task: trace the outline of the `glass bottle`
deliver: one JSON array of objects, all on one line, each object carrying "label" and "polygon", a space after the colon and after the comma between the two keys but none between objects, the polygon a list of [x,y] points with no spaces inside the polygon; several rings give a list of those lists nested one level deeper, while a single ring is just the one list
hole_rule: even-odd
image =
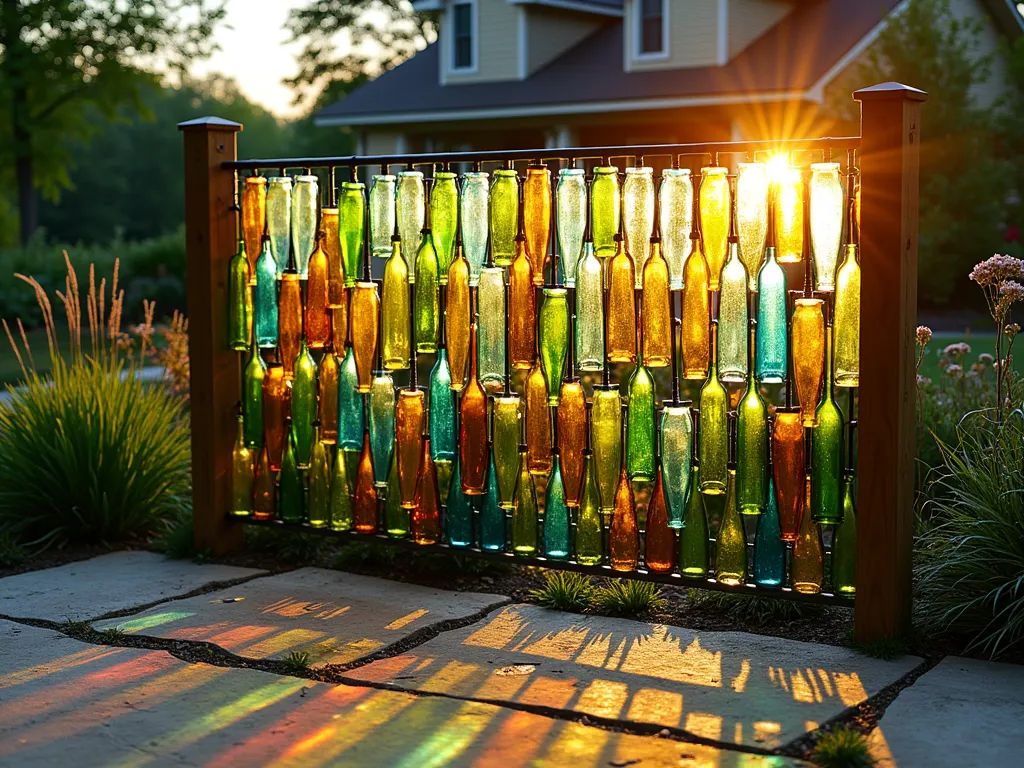
[{"label": "glass bottle", "polygon": [[796,542],[803,512],[805,497],[804,488],[806,463],[804,428],[799,410],[785,411],[777,408],[775,415],[772,440],[773,480],[777,492],[781,535],[782,542]]},{"label": "glass bottle", "polygon": [[834,319],[835,349],[834,348],[835,362],[834,376],[835,386],[846,388],[859,386],[860,338],[860,292],[861,270],[857,257],[857,245],[851,244],[846,246],[845,258],[838,271],[836,285]]},{"label": "glass bottle", "polygon": [[250,358],[244,370],[242,403],[246,445],[253,447],[259,447],[264,441],[263,398],[263,388],[267,372],[267,368],[255,344],[253,344]]},{"label": "glass bottle", "polygon": [[634,261],[636,289],[642,288],[642,277],[650,252],[654,223],[655,193],[652,167],[626,167],[622,193],[622,213],[627,251]]},{"label": "glass bottle", "polygon": [[489,227],[491,251],[495,265],[501,267],[510,265],[516,253],[514,241],[519,227],[519,182],[516,170],[507,168],[494,170],[494,180],[489,193]]},{"label": "glass bottle", "polygon": [[271,253],[276,269],[276,277],[280,278],[291,254],[291,213],[292,179],[288,175],[269,178],[267,193],[266,227]]},{"label": "glass bottle", "polygon": [[779,513],[774,482],[769,479],[767,502],[763,514],[759,515],[755,540],[753,574],[755,583],[758,587],[774,589],[782,586],[785,576],[785,549],[781,536]]},{"label": "glass bottle", "polygon": [[437,543],[441,537],[441,505],[435,469],[431,456],[432,452],[429,436],[426,436],[421,454],[421,460],[416,482],[414,506],[411,515],[412,532],[415,543],[425,545]]},{"label": "glass bottle", "polygon": [[295,177],[291,205],[291,249],[301,278],[306,279],[308,272],[308,262],[313,250],[316,238],[319,194],[317,177],[313,175],[300,175]]},{"label": "glass bottle", "polygon": [[668,572],[672,570],[675,560],[675,534],[669,526],[667,503],[663,485],[663,473],[660,468],[655,473],[655,482],[647,512],[645,531],[645,563],[647,568],[654,572]]},{"label": "glass bottle", "polygon": [[499,505],[506,510],[514,507],[515,482],[519,472],[519,448],[521,432],[520,421],[520,399],[518,395],[510,392],[494,398],[492,414],[492,439],[493,461],[499,497]]},{"label": "glass bottle", "polygon": [[504,551],[506,543],[506,510],[500,505],[498,483],[493,454],[491,452],[486,476],[486,494],[480,514],[480,547],[487,551]]},{"label": "glass bottle", "polygon": [[402,506],[402,497],[398,469],[398,456],[397,451],[393,451],[391,464],[389,469],[387,485],[384,493],[385,497],[384,512],[385,526],[388,536],[392,538],[403,538],[408,535],[411,525],[411,510]]},{"label": "glass bottle", "polygon": [[395,440],[396,397],[393,378],[385,371],[378,371],[373,380],[369,397],[369,426],[375,481],[378,488],[386,488],[388,474],[391,463]]},{"label": "glass bottle", "polygon": [[473,545],[473,512],[469,497],[463,493],[459,462],[456,460],[447,505],[444,517],[447,541],[451,547],[467,547]]},{"label": "glass bottle", "polygon": [[679,560],[679,569],[683,578],[702,579],[706,577],[709,565],[708,546],[708,528],[702,495],[698,491],[700,480],[699,468],[695,463],[691,469],[690,484],[690,492],[687,501],[684,523],[680,536],[681,540]]},{"label": "glass bottle", "polygon": [[441,346],[438,351],[437,359],[431,373],[429,383],[428,432],[430,438],[431,460],[437,475],[435,486],[447,496],[446,481],[450,479],[452,466],[457,454],[457,440],[454,401],[451,386],[451,379],[445,347]]},{"label": "glass bottle", "polygon": [[262,349],[277,348],[279,337],[279,327],[277,289],[277,266],[271,251],[269,237],[263,236],[262,246],[256,269],[256,284],[254,302],[254,333],[257,345]]},{"label": "glass bottle", "polygon": [[270,468],[267,444],[265,442],[259,452],[259,458],[256,464],[253,485],[253,517],[258,520],[268,520],[274,517],[276,506],[276,487],[273,473]]},{"label": "glass bottle", "polygon": [[246,444],[244,422],[243,415],[239,413],[236,439],[232,453],[232,502],[231,515],[247,517],[253,513],[254,456],[252,449]]},{"label": "glass bottle", "polygon": [[585,448],[583,459],[584,465],[582,487],[580,495],[580,509],[578,514],[575,535],[575,560],[582,565],[599,565],[603,557],[601,500],[596,479],[596,473],[592,451]]},{"label": "glass bottle", "polygon": [[329,349],[323,354],[317,371],[318,391],[318,419],[320,423],[320,439],[328,445],[336,444],[338,437],[338,387],[340,367],[339,361],[333,351]]},{"label": "glass bottle", "polygon": [[586,432],[587,428],[585,391],[579,380],[573,379],[562,383],[560,399],[556,416],[557,424],[558,447],[561,460],[561,467],[565,490],[566,504],[571,508],[579,506],[583,474],[583,453],[586,442]]},{"label": "glass bottle", "polygon": [[435,171],[434,182],[430,196],[430,206],[431,224],[438,265],[438,280],[441,285],[447,285],[449,270],[454,258],[457,223],[458,219],[458,197],[457,174],[449,171]]},{"label": "glass bottle", "polygon": [[682,294],[682,321],[680,339],[682,363],[682,378],[689,380],[703,380],[707,377],[710,357],[710,333],[709,326],[710,310],[708,265],[703,255],[700,240],[695,240],[693,249],[685,264],[685,281]]},{"label": "glass bottle", "polygon": [[279,310],[279,350],[280,358],[284,366],[286,378],[291,379],[294,372],[294,365],[302,339],[302,326],[303,322],[300,278],[294,264],[290,263],[280,281]]},{"label": "glass bottle", "polygon": [[842,506],[843,508],[842,521],[835,533],[832,558],[832,579],[835,593],[842,596],[851,597],[856,594],[856,519],[855,498],[852,473],[846,473],[843,482]]},{"label": "glass bottle", "polygon": [[295,440],[296,460],[300,469],[305,469],[309,466],[310,454],[314,440],[314,423],[317,417],[317,372],[316,365],[303,339],[295,362],[291,398],[291,428]]},{"label": "glass bottle", "polygon": [[366,210],[366,202],[364,194],[365,185],[361,182],[348,181],[341,183],[341,191],[338,204],[340,224],[340,248],[346,287],[353,287],[361,273],[360,262],[364,249]]},{"label": "glass bottle", "polygon": [[504,380],[506,351],[506,312],[504,270],[498,267],[487,267],[481,271],[478,285],[477,302],[477,321],[478,346],[475,354],[479,373],[479,381],[482,386],[500,386]]},{"label": "glass bottle", "polygon": [[456,245],[454,259],[448,271],[448,283],[446,292],[445,319],[445,340],[452,380],[451,389],[456,392],[461,392],[464,388],[468,371],[470,314],[469,262],[464,258],[462,245]]},{"label": "glass bottle", "polygon": [[283,366],[279,363],[270,363],[263,382],[263,421],[265,433],[265,444],[268,449],[268,459],[270,470],[277,473],[280,469],[285,440],[284,425],[290,415],[291,389],[284,377]]},{"label": "glass bottle", "polygon": [[509,307],[514,309],[505,320],[508,324],[508,345],[512,368],[516,370],[524,370],[532,367],[537,346],[536,335],[537,316],[535,300],[535,291],[532,279],[533,269],[527,252],[525,237],[521,235],[516,237],[514,244],[515,257],[509,269],[508,284],[508,297]]},{"label": "glass bottle", "polygon": [[816,407],[822,382],[825,350],[825,338],[824,303],[822,299],[800,298],[795,301],[791,328],[794,384],[805,427],[817,427]]},{"label": "glass bottle", "polygon": [[662,180],[659,188],[660,230],[663,252],[669,271],[669,286],[671,290],[681,290],[684,286],[684,268],[691,254],[693,245],[690,235],[692,229],[693,191],[690,168],[667,168],[662,171]]},{"label": "glass bottle", "polygon": [[315,435],[307,474],[308,484],[308,521],[311,528],[326,528],[328,524],[330,511],[330,467],[326,445]]},{"label": "glass bottle", "polygon": [[619,233],[621,196],[619,187],[618,170],[617,166],[598,166],[593,169],[593,180],[591,188],[591,221],[592,237],[595,254],[600,260],[610,258],[619,250],[614,237]]},{"label": "glass bottle", "polygon": [[702,171],[702,179],[699,195],[700,218],[704,253],[708,268],[708,286],[711,291],[718,291],[721,273],[726,260],[728,235],[730,228],[731,194],[727,174],[729,169],[722,167],[704,167]]},{"label": "glass bottle", "polygon": [[305,491],[300,470],[297,464],[295,440],[294,433],[288,424],[288,437],[282,459],[279,479],[280,491],[280,519],[286,523],[302,523],[305,519]]},{"label": "glass bottle", "polygon": [[643,357],[648,368],[659,368],[668,367],[671,362],[673,333],[671,314],[668,265],[662,255],[660,241],[656,240],[650,244],[650,252],[643,274],[643,290],[641,294],[641,315],[643,350]]},{"label": "glass bottle", "polygon": [[337,352],[343,348],[350,330],[348,320],[348,311],[349,289],[345,288],[344,306],[330,309],[332,342],[332,348]]},{"label": "glass bottle", "polygon": [[339,447],[335,452],[331,475],[329,505],[329,528],[334,531],[348,531],[353,527],[354,517],[347,462],[344,451]]},{"label": "glass bottle", "polygon": [[738,244],[730,237],[729,250],[729,257],[721,272],[718,330],[718,365],[719,377],[723,382],[736,383],[742,382],[747,376],[748,369],[747,348],[749,322],[748,317],[748,300],[746,267],[740,262]]},{"label": "glass bottle", "polygon": [[403,508],[412,509],[415,505],[415,498],[417,475],[422,460],[423,442],[422,436],[425,428],[425,393],[418,389],[403,389],[399,391],[396,413],[396,450],[398,457],[398,475]]},{"label": "glass bottle", "polygon": [[520,444],[519,469],[515,491],[515,504],[512,514],[511,538],[513,551],[516,555],[529,556],[536,554],[537,548],[537,538],[538,510],[534,481],[528,467],[527,448],[526,444]]},{"label": "glass bottle", "polygon": [[700,492],[709,495],[717,495],[725,493],[727,489],[728,427],[728,394],[718,378],[714,352],[717,345],[717,324],[711,323],[711,372],[701,390],[699,406],[698,456],[701,467],[701,481]]},{"label": "glass bottle", "polygon": [[544,285],[550,239],[551,213],[551,187],[550,172],[545,165],[527,166],[525,179],[523,183],[523,226],[526,237],[526,245],[533,271],[533,284],[539,286]]},{"label": "glass bottle", "polygon": [[811,488],[812,510],[815,521],[822,524],[839,524],[842,518],[841,481],[843,473],[843,416],[833,396],[832,379],[832,353],[831,334],[826,330],[825,382],[821,402],[816,410],[817,425],[811,434]]},{"label": "glass bottle", "polygon": [[622,461],[622,419],[621,404],[617,385],[604,386],[598,385],[594,390],[591,418],[591,442],[593,453],[595,480],[599,490],[601,511],[606,514],[613,512],[618,482],[619,468]]},{"label": "glass bottle", "polygon": [[310,349],[323,349],[331,342],[331,319],[328,306],[329,300],[328,267],[327,255],[323,247],[324,236],[322,232],[309,259],[307,272],[306,297],[304,320],[304,329],[306,342]]},{"label": "glass bottle", "polygon": [[633,262],[625,250],[621,237],[616,236],[617,251],[610,261],[608,267],[608,301],[606,339],[607,360],[611,363],[636,362],[636,318]]},{"label": "glass bottle", "polygon": [[569,554],[570,534],[569,515],[558,449],[554,448],[552,459],[552,471],[547,483],[545,494],[543,533],[544,556],[557,560],[567,558]]},{"label": "glass bottle", "polygon": [[786,378],[788,362],[787,357],[787,286],[785,270],[777,263],[775,249],[769,245],[766,249],[765,260],[758,276],[758,312],[756,360],[757,381],[763,384],[783,382]]},{"label": "glass bottle", "polygon": [[844,192],[838,163],[816,163],[811,165],[811,176],[809,184],[810,232],[813,257],[815,291],[823,292],[834,291],[835,276],[843,228]]},{"label": "glass bottle", "polygon": [[[403,171],[398,174],[395,202],[398,233],[402,242],[408,249],[420,242],[420,233],[424,226],[425,208],[425,187],[423,173],[418,171]],[[410,282],[414,282],[414,275],[410,275]]]},{"label": "glass bottle", "polygon": [[777,175],[774,202],[774,213],[778,254],[778,263],[783,264],[799,263],[802,259],[804,230],[803,182],[800,170],[793,168],[783,168]]},{"label": "glass bottle", "polygon": [[747,564],[745,532],[737,502],[735,469],[729,468],[728,473],[728,487],[724,512],[717,539],[717,547],[715,565],[715,576],[717,581],[725,585],[734,586],[745,583]]},{"label": "glass bottle", "polygon": [[411,354],[409,269],[402,253],[401,239],[396,234],[392,241],[392,252],[385,265],[382,284],[383,322],[382,332],[383,338],[383,367],[388,370],[403,370],[408,368]]},{"label": "glass bottle", "polygon": [[487,172],[472,171],[464,173],[461,194],[462,239],[465,255],[470,267],[469,285],[474,287],[478,284],[482,268],[486,259],[489,234],[489,176]]},{"label": "glass bottle", "polygon": [[585,229],[587,200],[587,189],[584,170],[579,168],[560,169],[556,192],[557,234],[561,266],[566,286],[570,288],[576,286],[577,266],[582,255]]},{"label": "glass bottle", "polygon": [[655,435],[656,399],[655,382],[644,363],[644,358],[640,354],[636,367],[629,380],[628,387],[628,421],[626,450],[628,474],[631,480],[649,481],[654,478],[655,462]]},{"label": "glass bottle", "polygon": [[[753,374],[753,366],[750,366],[746,389],[737,407],[737,492],[738,506],[741,514],[761,514],[767,503],[768,426],[766,405]],[[751,327],[750,334],[751,353],[755,345],[755,331]]]},{"label": "glass bottle", "polygon": [[625,461],[622,462],[615,496],[609,535],[609,544],[610,564],[613,570],[622,572],[635,570],[638,564],[639,550],[639,536],[636,515],[635,500],[631,484],[629,480]]},{"label": "glass bottle", "polygon": [[252,293],[250,289],[250,264],[245,249],[245,242],[240,238],[238,250],[229,262],[228,295],[228,344],[230,349],[236,351],[244,351],[248,349],[252,323]]},{"label": "glass bottle", "polygon": [[696,494],[699,490],[690,487],[691,471],[693,452],[693,419],[689,403],[680,404],[666,403],[662,410],[660,433],[661,471],[663,478],[667,512],[667,526],[676,529],[684,527],[687,498],[691,493]]},{"label": "glass bottle", "polygon": [[428,219],[423,231],[415,262],[414,312],[415,344],[418,353],[432,354],[437,351],[440,318],[439,273],[438,257],[433,242],[432,230]]},{"label": "glass bottle", "polygon": [[526,412],[525,429],[528,452],[529,471],[533,474],[549,474],[551,470],[551,452],[552,446],[551,423],[551,415],[548,403],[546,383],[539,361],[536,361],[527,378],[525,388],[525,400]]},{"label": "glass bottle", "polygon": [[267,190],[265,177],[253,175],[246,177],[242,192],[241,207],[242,227],[245,250],[250,263],[250,273],[254,280],[256,272],[256,261],[261,251],[261,243],[265,228],[266,220],[266,200]]},{"label": "glass bottle", "polygon": [[320,243],[327,257],[328,293],[328,308],[333,310],[347,305],[347,290],[345,284],[345,274],[341,251],[341,245],[340,218],[338,208],[321,208],[320,227],[322,235]]},{"label": "glass bottle", "polygon": [[459,437],[462,489],[467,495],[482,495],[485,491],[488,455],[487,430],[487,406],[486,395],[477,377],[477,324],[471,324],[470,342],[470,371],[469,380],[460,400]]},{"label": "glass bottle", "polygon": [[388,258],[392,252],[392,237],[396,230],[396,177],[391,174],[379,174],[372,177],[369,195],[371,239],[372,254],[377,257]]},{"label": "glass bottle", "polygon": [[338,401],[338,418],[339,446],[346,450],[355,451],[360,450],[364,428],[364,413],[363,400],[357,389],[358,379],[352,346],[348,346],[339,370]]},{"label": "glass bottle", "polygon": [[370,392],[374,366],[377,354],[378,332],[380,321],[380,300],[377,293],[376,283],[369,281],[361,281],[356,284],[351,301],[352,346],[357,374],[357,388],[359,393],[366,394]]},{"label": "glass bottle", "polygon": [[581,371],[601,371],[604,363],[604,317],[603,272],[601,263],[594,254],[593,244],[588,241],[583,245],[583,256],[577,266],[576,301],[576,320],[575,324],[577,365]]},{"label": "glass bottle", "polygon": [[544,287],[542,291],[542,301],[539,316],[539,341],[541,364],[547,387],[547,401],[549,406],[559,406],[561,385],[568,347],[569,315],[567,289],[559,287]]},{"label": "glass bottle", "polygon": [[[820,592],[823,579],[823,554],[819,528],[812,514],[803,514],[801,520],[800,529],[794,546],[791,569],[791,578],[794,590],[804,594],[815,594]],[[805,505],[810,507],[810,478],[807,482],[807,493]]]},{"label": "glass bottle", "polygon": [[740,259],[746,268],[748,279],[748,286],[751,291],[758,291],[758,274],[765,252],[768,218],[768,201],[769,183],[767,167],[765,163],[737,163],[736,195],[736,226],[739,239]]},{"label": "glass bottle", "polygon": [[356,472],[353,497],[354,526],[357,532],[365,534],[374,534],[377,529],[377,493],[372,462],[370,441],[368,432],[364,432],[363,443]]}]

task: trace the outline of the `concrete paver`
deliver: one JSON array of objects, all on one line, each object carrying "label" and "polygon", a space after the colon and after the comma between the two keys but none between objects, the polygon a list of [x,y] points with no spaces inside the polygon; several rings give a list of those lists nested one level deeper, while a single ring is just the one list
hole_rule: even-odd
[{"label": "concrete paver", "polygon": [[109,554],[48,569],[29,572],[0,579],[0,614],[17,618],[30,618],[54,621],[93,619],[111,612],[130,609],[168,598],[182,595],[210,584],[252,576],[265,571],[215,564],[199,564],[185,560],[175,560],[155,553],[142,551],[124,551]]},{"label": "concrete paver", "polygon": [[622,734],[486,704],[345,685],[336,686],[245,669],[231,669],[183,662],[164,652],[88,645],[49,631],[0,621],[0,640],[6,652],[0,656],[0,764],[31,768],[56,765],[95,766],[204,766],[218,768],[251,765],[310,767],[329,765],[425,768],[464,766],[478,768],[639,766],[643,768],[773,768],[800,764],[783,758],[751,755],[653,737]]},{"label": "concrete paver", "polygon": [[441,635],[402,654],[349,671],[346,676],[359,680],[387,682],[403,689],[451,694],[494,702],[518,702],[621,720],[682,728],[698,736],[727,743],[771,748],[791,741],[899,679],[922,661],[914,656],[890,662],[864,657],[848,649],[736,632],[706,632],[611,618],[576,616],[527,605],[511,605],[483,622]]},{"label": "concrete paver", "polygon": [[1024,667],[949,656],[919,678],[890,704],[872,737],[872,747],[880,768],[894,768],[898,766],[927,766],[931,768],[961,768],[967,764],[990,768],[1014,768],[1022,764],[1020,741],[1024,719]]},{"label": "concrete paver", "polygon": [[475,593],[460,593],[316,568],[307,568],[259,579],[218,592],[164,603],[134,616],[97,623],[98,630],[117,625],[127,632],[164,638],[208,641],[242,657],[257,659],[281,659],[293,652],[308,652],[312,664],[349,663],[440,622],[464,618],[510,601],[506,596]]}]

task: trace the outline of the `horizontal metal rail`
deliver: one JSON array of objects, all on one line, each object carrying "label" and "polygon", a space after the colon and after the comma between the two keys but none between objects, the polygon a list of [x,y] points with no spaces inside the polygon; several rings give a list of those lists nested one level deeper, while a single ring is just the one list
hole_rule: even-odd
[{"label": "horizontal metal rail", "polygon": [[860,149],[861,137],[826,137],[822,138],[784,140],[688,143],[510,150],[485,150],[366,156],[355,155],[324,157],[269,158],[227,161],[222,164],[223,169],[236,170],[355,167],[400,165],[409,166],[461,163],[512,163],[517,161],[592,160],[632,157],[670,157],[700,155],[739,154],[767,151],[781,152]]},{"label": "horizontal metal rail", "polygon": [[594,576],[652,582],[683,588],[693,588],[738,594],[852,608],[855,602],[854,598],[825,593],[805,594],[786,587],[772,589],[748,584],[733,586],[723,584],[712,578],[687,578],[676,572],[664,573],[640,569],[627,572],[617,571],[606,565],[584,565],[569,559],[550,559],[542,556],[526,557],[503,551],[491,551],[472,546],[454,546],[443,543],[424,545],[407,538],[395,538],[382,534],[367,534],[354,531],[335,531],[328,528],[314,528],[306,524],[285,523],[278,519],[260,520],[250,517],[227,515],[229,521],[246,525],[256,525],[325,536],[349,543],[371,543],[402,548],[411,551],[452,556],[470,557],[508,565],[532,566],[577,572]]}]

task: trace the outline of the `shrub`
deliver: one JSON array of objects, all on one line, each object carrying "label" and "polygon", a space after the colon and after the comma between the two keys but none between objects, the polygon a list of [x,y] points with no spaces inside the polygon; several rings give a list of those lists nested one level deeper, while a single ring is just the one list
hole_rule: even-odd
[{"label": "shrub", "polygon": [[870,754],[866,737],[862,734],[845,726],[835,728],[824,735],[819,739],[814,748],[813,755],[815,762],[824,768],[869,768],[875,763]]},{"label": "shrub", "polygon": [[[104,280],[97,286],[91,268],[85,306],[89,333],[83,334],[81,297],[73,264],[66,258],[65,291],[56,293],[65,309],[71,345],[66,355],[57,347],[52,305],[41,283],[22,277],[34,290],[46,330],[52,374],[38,374],[20,322],[18,328],[23,345],[20,349],[6,320],[3,324],[24,376],[24,386],[9,388],[11,400],[0,407],[0,528],[32,546],[61,545],[70,541],[115,541],[148,534],[190,507],[190,453],[184,401],[168,394],[162,386],[143,383],[134,375],[140,360],[146,357],[146,340],[138,351],[120,328],[124,291],[119,289],[116,260],[108,298]],[[146,303],[144,325],[152,323],[153,304]]]},{"label": "shrub", "polygon": [[626,617],[639,617],[661,610],[666,606],[666,601],[662,595],[662,590],[655,583],[623,579],[621,580],[611,580],[595,592],[595,601],[598,606],[613,614]]},{"label": "shrub", "polygon": [[564,571],[545,572],[545,584],[542,588],[531,590],[529,596],[537,601],[540,605],[559,610],[581,612],[590,606],[594,597],[594,588],[589,576],[574,572]]}]

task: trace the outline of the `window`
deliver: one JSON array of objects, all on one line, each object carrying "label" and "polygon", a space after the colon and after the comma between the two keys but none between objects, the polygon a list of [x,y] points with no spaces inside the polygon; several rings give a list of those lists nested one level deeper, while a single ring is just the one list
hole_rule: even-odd
[{"label": "window", "polygon": [[638,55],[664,54],[667,48],[665,37],[666,28],[665,19],[665,0],[637,0],[639,6],[638,43]]},{"label": "window", "polygon": [[452,70],[469,69],[474,68],[473,51],[473,4],[468,2],[455,2],[452,7],[452,23],[453,55]]}]

